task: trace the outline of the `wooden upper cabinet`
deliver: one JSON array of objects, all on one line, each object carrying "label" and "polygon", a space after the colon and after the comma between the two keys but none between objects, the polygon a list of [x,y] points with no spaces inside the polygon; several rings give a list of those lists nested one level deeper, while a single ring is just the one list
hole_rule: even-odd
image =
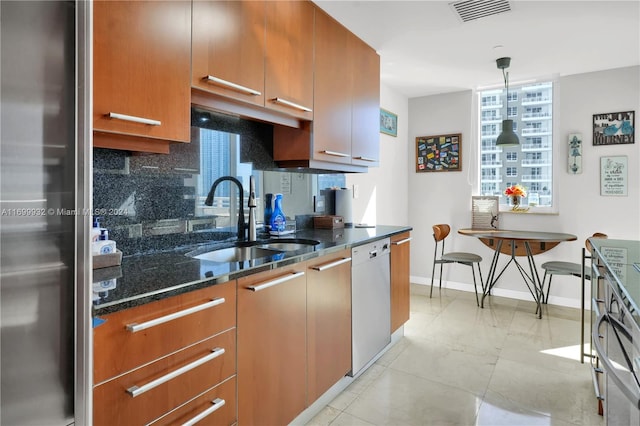
[{"label": "wooden upper cabinet", "polygon": [[264,106],[264,81],[265,69],[264,60],[265,38],[265,6],[267,2],[257,1],[198,1],[193,1],[192,40],[192,74],[191,83],[193,87],[260,106]]},{"label": "wooden upper cabinet", "polygon": [[351,88],[351,79],[346,73],[349,61],[348,55],[349,51],[348,47],[351,34],[348,30],[320,9],[316,9],[315,28],[315,70],[314,93],[314,112],[312,154],[312,159],[336,163],[351,164],[351,117],[352,111]]},{"label": "wooden upper cabinet", "polygon": [[[94,131],[110,134],[116,139],[124,135],[140,137],[150,140],[158,140],[159,145],[168,141],[190,142],[190,59],[191,31],[191,1],[99,1],[93,2],[93,99],[93,121]],[[126,140],[119,147],[126,150]],[[109,147],[102,143],[101,147]]]},{"label": "wooden upper cabinet", "polygon": [[275,110],[310,121],[313,117],[313,41],[314,15],[315,9],[312,2],[306,1],[268,1],[266,5],[265,89],[265,107]]},{"label": "wooden upper cabinet", "polygon": [[380,83],[380,58],[377,52],[357,37],[353,36],[350,39],[350,74],[353,80],[352,87],[352,111],[351,144],[352,164],[371,166],[379,166],[379,143]]}]

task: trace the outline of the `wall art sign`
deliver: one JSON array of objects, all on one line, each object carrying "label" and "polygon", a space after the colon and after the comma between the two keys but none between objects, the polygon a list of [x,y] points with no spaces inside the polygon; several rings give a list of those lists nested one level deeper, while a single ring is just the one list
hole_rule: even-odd
[{"label": "wall art sign", "polygon": [[635,111],[620,112],[599,114],[593,114],[593,145],[631,144],[635,142]]},{"label": "wall art sign", "polygon": [[416,172],[460,171],[462,162],[461,151],[462,142],[461,138],[461,134],[447,134],[449,135],[425,136],[416,137]]},{"label": "wall art sign", "polygon": [[613,156],[609,157],[600,157],[601,173],[601,195],[606,196],[627,196],[627,156]]},{"label": "wall art sign", "polygon": [[568,172],[571,174],[578,174],[582,173],[582,135],[576,133],[574,134],[570,134],[568,140],[569,138]]},{"label": "wall art sign", "polygon": [[397,115],[384,109],[380,109],[380,132],[386,134],[397,137]]}]

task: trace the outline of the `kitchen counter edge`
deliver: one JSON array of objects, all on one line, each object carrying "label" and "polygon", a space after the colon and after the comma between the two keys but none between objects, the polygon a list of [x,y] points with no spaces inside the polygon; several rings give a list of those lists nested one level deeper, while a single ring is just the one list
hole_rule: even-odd
[{"label": "kitchen counter edge", "polygon": [[[297,233],[295,238],[307,238],[319,240],[321,249],[310,252],[286,256],[282,259],[239,270],[227,272],[218,276],[194,279],[183,282],[176,282],[168,283],[167,286],[120,299],[112,300],[107,303],[93,306],[93,317],[109,314],[166,298],[234,280],[246,276],[306,261],[318,257],[354,247],[374,241],[411,231],[414,229],[410,226],[377,226],[373,228],[346,228],[338,230],[304,230]],[[331,241],[331,236],[336,231],[344,231],[344,237],[342,241]],[[143,257],[147,258],[158,256],[152,254]]]}]

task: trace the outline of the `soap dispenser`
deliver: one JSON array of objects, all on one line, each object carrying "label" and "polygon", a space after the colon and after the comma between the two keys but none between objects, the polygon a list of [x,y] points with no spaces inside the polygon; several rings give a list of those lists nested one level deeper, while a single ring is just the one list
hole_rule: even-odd
[{"label": "soap dispenser", "polygon": [[282,210],[282,194],[276,194],[274,203],[274,207],[270,222],[271,233],[281,233],[285,231],[286,227],[286,218]]}]

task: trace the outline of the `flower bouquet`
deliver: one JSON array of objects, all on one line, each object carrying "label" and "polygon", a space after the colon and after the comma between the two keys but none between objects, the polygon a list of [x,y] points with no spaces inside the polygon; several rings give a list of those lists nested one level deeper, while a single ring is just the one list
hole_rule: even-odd
[{"label": "flower bouquet", "polygon": [[524,210],[519,208],[521,199],[521,197],[526,197],[527,193],[526,188],[519,184],[518,184],[505,188],[504,194],[510,199],[512,206],[512,211],[525,211],[529,209]]}]

